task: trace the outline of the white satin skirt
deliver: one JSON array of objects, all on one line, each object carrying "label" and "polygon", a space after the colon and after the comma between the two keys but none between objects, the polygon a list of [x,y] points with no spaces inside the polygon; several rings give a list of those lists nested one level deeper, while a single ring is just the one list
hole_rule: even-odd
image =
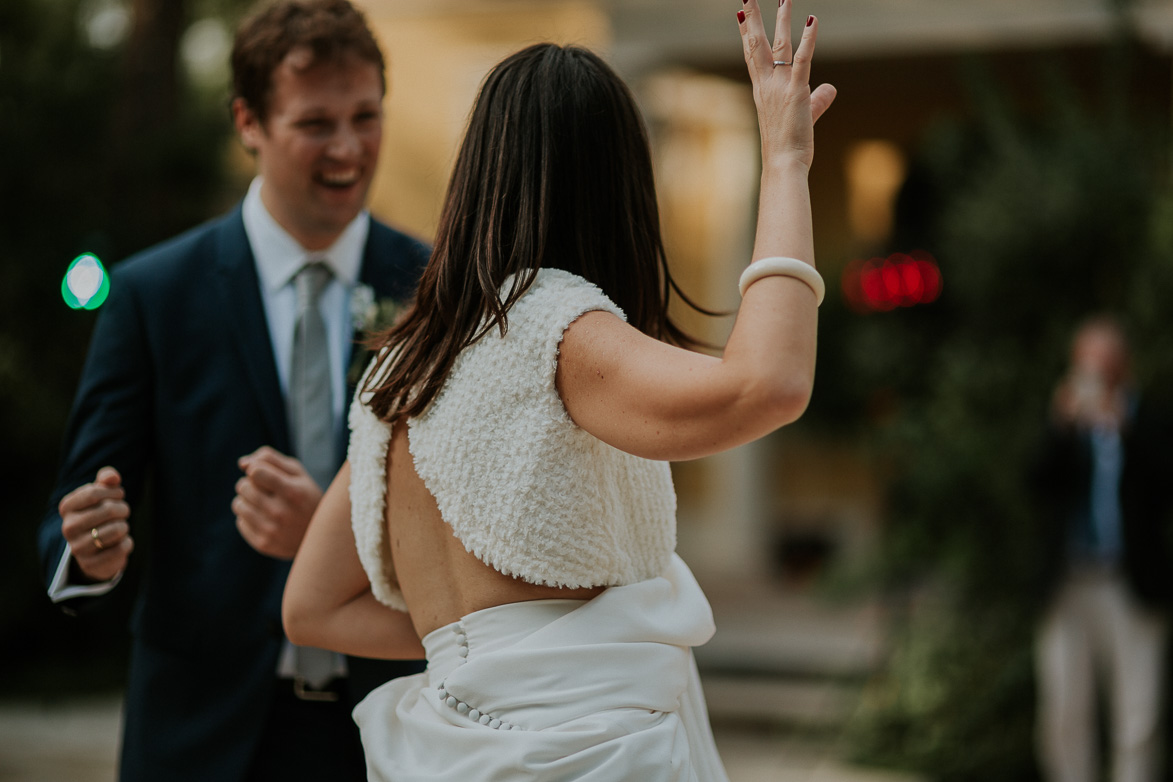
[{"label": "white satin skirt", "polygon": [[692,648],[706,642],[715,632],[710,606],[686,565],[675,555],[665,575],[636,584],[610,588],[592,600],[544,600],[510,604],[477,611],[424,637],[428,666],[424,673],[391,681],[374,690],[353,710],[366,754],[369,779],[381,782],[480,782],[553,781],[728,782],[712,736]]}]

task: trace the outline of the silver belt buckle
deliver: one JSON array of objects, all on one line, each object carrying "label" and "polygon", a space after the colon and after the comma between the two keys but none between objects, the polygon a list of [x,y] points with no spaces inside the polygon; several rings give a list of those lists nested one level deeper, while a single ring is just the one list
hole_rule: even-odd
[{"label": "silver belt buckle", "polygon": [[294,686],[294,693],[297,698],[304,701],[319,702],[335,702],[339,700],[339,696],[336,692],[320,690],[316,690],[307,688],[304,678],[300,676],[296,676],[293,680]]}]

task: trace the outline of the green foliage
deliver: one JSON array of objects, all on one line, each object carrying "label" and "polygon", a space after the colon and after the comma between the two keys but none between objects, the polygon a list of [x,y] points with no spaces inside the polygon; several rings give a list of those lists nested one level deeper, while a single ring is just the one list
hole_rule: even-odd
[{"label": "green foliage", "polygon": [[919,605],[901,620],[894,654],[887,671],[869,683],[861,708],[848,729],[847,740],[856,759],[875,764],[916,769],[934,779],[956,782],[1032,782],[1036,777],[1033,764],[1032,661],[1029,648],[1020,642],[1031,628],[995,607],[958,613],[948,604]]},{"label": "green foliage", "polygon": [[[860,318],[850,333],[860,386],[886,399],[878,445],[896,475],[890,489],[884,569],[891,585],[917,590],[926,579],[945,597],[933,612],[912,612],[899,630],[893,667],[874,683],[868,700],[851,729],[856,751],[864,759],[913,767],[941,780],[1032,779],[1031,628],[1038,607],[1040,546],[1024,479],[1054,385],[1064,367],[1071,333],[1082,318],[1103,311],[1120,314],[1132,332],[1138,373],[1146,388],[1170,388],[1173,322],[1173,202],[1166,177],[1166,117],[1144,117],[1125,103],[1125,90],[1079,84],[1048,62],[1037,75],[1045,102],[1028,115],[1006,100],[1003,86],[971,62],[968,77],[978,110],[976,120],[939,126],[927,137],[905,199],[901,246],[927,247],[939,260],[946,286],[941,301],[930,307]],[[1130,60],[1127,45],[1105,54],[1105,70],[1123,84]]]},{"label": "green foliage", "polygon": [[[941,260],[948,287],[930,335],[913,318],[892,319],[889,359],[920,370],[901,390],[903,403],[885,430],[886,443],[903,468],[892,499],[897,538],[912,535],[938,551],[960,542],[968,554],[966,595],[1013,597],[1031,560],[1006,552],[1006,541],[1029,539],[1030,513],[1023,482],[1029,456],[1045,415],[1048,398],[1065,362],[1069,338],[1078,320],[1098,311],[1118,312],[1138,333],[1166,333],[1169,318],[1158,306],[1173,288],[1169,257],[1153,246],[1154,226],[1161,227],[1163,139],[1137,122],[1128,124],[1080,110],[1074,99],[1054,89],[1056,104],[1038,121],[1017,116],[1009,105],[986,101],[979,127],[939,129],[926,146],[924,164],[939,205],[935,221],[927,226],[925,242]],[[1135,339],[1137,359],[1146,377],[1161,371],[1168,358],[1145,339]],[[918,558],[904,564],[916,570],[931,560]]]},{"label": "green foliage", "polygon": [[56,473],[61,439],[95,314],[67,309],[61,298],[61,280],[71,260],[84,251],[95,252],[107,265],[210,216],[224,199],[221,159],[231,130],[222,98],[192,95],[184,83],[164,84],[178,108],[169,119],[162,114],[127,137],[118,133],[117,112],[131,104],[140,115],[153,116],[149,97],[125,89],[126,44],[108,50],[93,48],[85,39],[83,19],[93,4],[78,0],[5,0],[0,5],[0,172],[0,204],[0,313],[0,428],[4,433],[0,469],[6,489],[7,545],[0,550],[0,668],[23,677],[24,665],[52,650],[93,644],[100,654],[119,650],[126,631],[123,622],[68,621],[47,604],[32,542]]}]

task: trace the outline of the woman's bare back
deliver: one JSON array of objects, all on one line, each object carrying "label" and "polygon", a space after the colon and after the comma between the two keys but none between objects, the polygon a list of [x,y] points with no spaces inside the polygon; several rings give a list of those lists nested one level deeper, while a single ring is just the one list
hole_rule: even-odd
[{"label": "woman's bare back", "polygon": [[407,425],[403,420],[395,424],[388,449],[385,521],[394,569],[414,627],[421,638],[434,629],[453,622],[474,611],[509,603],[552,598],[585,599],[599,595],[606,587],[567,589],[531,584],[503,574],[482,562],[466,549],[442,517],[435,500],[416,471],[408,446]]}]

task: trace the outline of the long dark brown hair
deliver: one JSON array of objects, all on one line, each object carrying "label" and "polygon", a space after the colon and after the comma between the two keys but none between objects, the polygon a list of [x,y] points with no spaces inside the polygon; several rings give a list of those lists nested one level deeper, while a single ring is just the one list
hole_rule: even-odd
[{"label": "long dark brown hair", "polygon": [[[371,409],[388,423],[420,414],[440,390],[459,352],[496,327],[503,336],[508,328],[507,312],[531,285],[540,267],[563,269],[594,283],[625,312],[629,323],[647,335],[679,345],[696,345],[667,315],[670,290],[701,311],[678,287],[666,266],[648,140],[641,117],[625,84],[599,57],[586,49],[545,43],[531,46],[508,57],[489,73],[478,95],[447,191],[433,254],[422,276],[413,306],[398,325],[370,340],[380,357],[365,390],[372,392]],[[508,275],[515,275],[507,291],[500,290]]]}]

